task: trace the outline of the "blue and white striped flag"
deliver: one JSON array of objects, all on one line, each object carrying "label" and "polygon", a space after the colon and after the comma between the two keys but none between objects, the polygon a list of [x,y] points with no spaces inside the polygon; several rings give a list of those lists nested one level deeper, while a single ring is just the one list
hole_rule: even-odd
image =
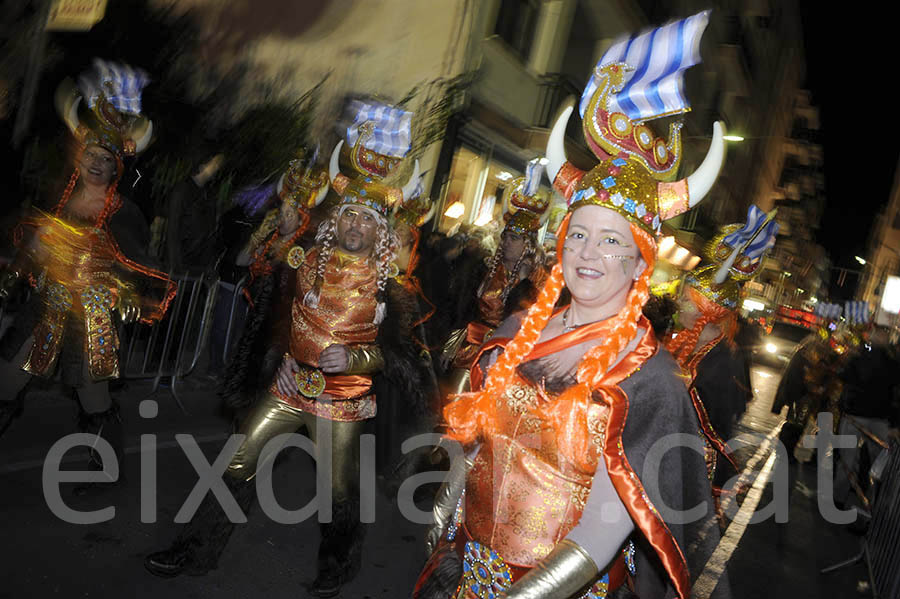
[{"label": "blue and white striped flag", "polygon": [[[755,204],[748,206],[747,223],[740,229],[726,236],[723,241],[732,248],[737,247],[750,240],[766,220],[767,214],[760,210]],[[759,260],[762,254],[775,245],[779,224],[771,219],[759,233],[748,247],[744,249],[743,254],[753,263]]]},{"label": "blue and white striped flag", "polygon": [[583,119],[589,100],[598,87],[598,72],[601,67],[615,63],[625,63],[632,70],[619,94],[610,94],[607,108],[608,113],[621,112],[634,122],[641,122],[663,116],[689,111],[689,104],[683,92],[683,72],[700,61],[700,40],[708,23],[710,11],[706,10],[690,17],[650,30],[630,38],[626,36],[614,42],[598,63],[582,95],[579,110]]},{"label": "blue and white striped flag", "polygon": [[97,100],[102,92],[107,99],[119,112],[131,114],[141,114],[141,96],[143,88],[150,82],[148,75],[142,70],[127,65],[109,62],[95,57],[92,69],[79,76],[78,85],[90,108],[94,108]]},{"label": "blue and white striped flag", "polygon": [[815,313],[822,318],[832,320],[838,320],[841,316],[843,309],[841,305],[836,303],[831,303],[821,302],[816,305]]},{"label": "blue and white striped flag", "polygon": [[847,301],[845,304],[845,309],[844,314],[846,319],[853,324],[863,324],[868,323],[870,319],[869,306],[868,302],[862,301]]},{"label": "blue and white striped flag", "polygon": [[540,158],[535,158],[527,163],[525,173],[524,189],[523,190],[524,195],[528,197],[534,196],[537,192],[539,188],[543,171],[543,165]]},{"label": "blue and white striped flag", "polygon": [[356,143],[359,137],[359,128],[367,122],[371,122],[373,127],[373,133],[363,144],[365,148],[384,155],[400,158],[406,155],[410,151],[411,135],[411,121],[413,113],[398,108],[375,102],[354,100],[348,104],[343,123],[350,123],[346,127],[346,138],[351,147]]}]

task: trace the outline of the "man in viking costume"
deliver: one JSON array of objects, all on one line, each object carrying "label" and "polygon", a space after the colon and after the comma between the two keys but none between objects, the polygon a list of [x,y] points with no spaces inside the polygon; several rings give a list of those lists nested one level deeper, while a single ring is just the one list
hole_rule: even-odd
[{"label": "man in viking costume", "polygon": [[[352,179],[340,173],[341,141],[331,154],[329,181],[342,200],[319,226],[315,248],[301,256],[298,249],[290,259],[299,262],[291,311],[289,348],[265,397],[254,405],[239,430],[245,437],[230,462],[224,479],[245,512],[252,501],[252,485],[261,459],[270,459],[280,446],[271,439],[303,429],[316,445],[317,467],[331,469],[331,520],[320,523],[321,537],[318,554],[318,574],[309,591],[317,597],[332,597],[359,569],[364,528],[360,522],[360,438],[366,421],[376,416],[376,398],[372,390],[374,376],[379,373],[404,390],[411,409],[416,409],[422,384],[417,375],[418,352],[412,338],[415,299],[394,278],[398,273],[393,261],[399,244],[387,218],[395,204],[411,193],[419,170],[402,190],[386,184],[383,179],[394,172],[409,149],[410,112],[370,102],[354,101],[349,105],[350,119],[345,133],[350,146],[346,156],[356,173]],[[202,573],[214,568],[233,527],[215,498],[207,495],[198,512],[169,549],[146,557],[145,564],[150,573],[171,577],[183,572]],[[324,447],[319,440],[327,428],[331,447]]]}]

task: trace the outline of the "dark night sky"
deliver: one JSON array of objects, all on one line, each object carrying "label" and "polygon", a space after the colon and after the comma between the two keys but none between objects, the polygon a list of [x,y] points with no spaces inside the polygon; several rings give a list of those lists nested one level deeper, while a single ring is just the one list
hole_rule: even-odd
[{"label": "dark night sky", "polygon": [[[896,109],[896,83],[893,78],[896,49],[890,47],[898,37],[894,15],[874,11],[832,10],[820,3],[801,0],[807,63],[807,85],[813,94],[813,101],[821,110],[827,199],[825,213],[818,239],[828,252],[834,265],[847,268],[860,268],[853,255],[865,256],[869,234],[875,216],[888,201],[900,155]],[[832,299],[848,297],[854,291],[855,281],[850,276],[843,288],[836,286],[837,273],[832,274]]]}]

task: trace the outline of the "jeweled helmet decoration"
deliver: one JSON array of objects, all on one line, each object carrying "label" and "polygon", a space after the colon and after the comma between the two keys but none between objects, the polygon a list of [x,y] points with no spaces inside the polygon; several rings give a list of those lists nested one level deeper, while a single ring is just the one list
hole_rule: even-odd
[{"label": "jeweled helmet decoration", "polygon": [[540,190],[540,183],[544,170],[545,158],[535,158],[527,163],[525,176],[513,180],[511,184],[511,190],[504,198],[504,213],[503,217],[506,222],[504,230],[510,230],[522,235],[528,235],[537,232],[546,221],[549,215],[550,195]]},{"label": "jeweled helmet decoration", "polygon": [[436,207],[434,203],[424,192],[424,189],[421,176],[409,200],[405,198],[395,207],[394,218],[395,222],[402,222],[414,228],[419,228],[430,221],[434,214]]},{"label": "jeweled helmet decoration", "polygon": [[654,136],[646,121],[689,111],[689,105],[681,90],[684,70],[700,61],[699,42],[708,21],[709,10],[696,15],[614,43],[597,64],[580,102],[585,139],[600,163],[586,173],[567,161],[564,146],[566,125],[575,106],[569,105],[563,109],[550,134],[547,147],[547,170],[555,188],[567,199],[571,210],[588,203],[613,209],[652,234],[658,235],[662,222],[685,212],[699,203],[712,187],[724,160],[724,128],[721,122],[714,123],[712,142],[706,157],[697,170],[684,179],[672,181],[681,159],[680,123],[671,125],[668,142]]},{"label": "jeweled helmet decoration", "polygon": [[415,161],[412,175],[403,187],[399,188],[383,183],[383,179],[395,172],[410,149],[412,113],[396,107],[373,101],[353,100],[348,105],[341,123],[341,133],[347,142],[349,162],[356,172],[352,179],[340,172],[340,156],[345,140],[340,141],[333,150],[329,168],[329,175],[333,188],[342,197],[341,204],[357,204],[371,209],[386,218],[398,203],[412,195],[419,178],[419,163]]},{"label": "jeweled helmet decoration", "polygon": [[742,283],[751,279],[760,272],[765,255],[774,246],[779,227],[774,220],[776,210],[766,214],[753,204],[748,209],[747,222],[726,225],[704,246],[703,253],[708,262],[687,274],[683,285],[692,287],[709,299],[718,304],[729,309],[736,309],[740,299]]},{"label": "jeweled helmet decoration", "polygon": [[318,146],[310,157],[301,156],[291,161],[287,169],[279,179],[276,189],[280,199],[298,210],[308,210],[321,204],[327,195],[329,188],[329,178],[326,169],[315,166],[318,156]]},{"label": "jeweled helmet decoration", "polygon": [[97,144],[120,158],[135,155],[143,151],[152,139],[152,122],[141,114],[141,97],[143,88],[150,82],[145,71],[125,65],[94,59],[91,69],[80,75],[76,86],[69,80],[64,81],[57,91],[57,107],[70,130],[83,145]]}]

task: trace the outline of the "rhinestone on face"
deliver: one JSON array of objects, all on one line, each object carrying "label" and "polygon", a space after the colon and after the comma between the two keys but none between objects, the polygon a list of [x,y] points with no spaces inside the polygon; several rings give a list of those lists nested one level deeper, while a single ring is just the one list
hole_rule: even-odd
[{"label": "rhinestone on face", "polygon": [[616,184],[616,180],[614,177],[608,176],[600,181],[600,182],[604,187],[608,189],[615,186]]}]

